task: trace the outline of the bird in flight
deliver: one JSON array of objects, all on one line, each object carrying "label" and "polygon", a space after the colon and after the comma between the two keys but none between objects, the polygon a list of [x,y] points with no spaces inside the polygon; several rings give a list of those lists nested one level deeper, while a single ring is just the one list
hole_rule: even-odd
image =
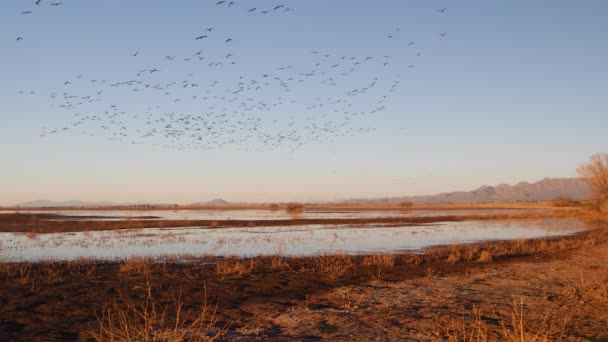
[{"label": "bird in flight", "polygon": [[444,13],[447,9],[448,8],[444,8],[440,10],[437,10],[437,12],[442,13]]},{"label": "bird in flight", "polygon": [[137,51],[133,54],[134,57],[138,56],[139,52],[139,50]]},{"label": "bird in flight", "polygon": [[275,7],[274,8],[275,11],[281,8],[283,8],[286,6],[284,5],[279,5]]},{"label": "bird in flight", "polygon": [[200,40],[209,37],[205,35],[200,36],[196,37],[196,40]]},{"label": "bird in flight", "polygon": [[230,37],[228,40],[227,38],[225,42],[227,43],[232,41],[232,40]]},{"label": "bird in flight", "polygon": [[30,11],[24,11],[22,12],[21,13],[21,14],[26,15],[32,14],[34,12]]},{"label": "bird in flight", "polygon": [[63,4],[64,3],[58,2],[56,3],[52,3],[49,5],[54,6],[59,6]]},{"label": "bird in flight", "polygon": [[257,8],[256,9],[255,7],[250,9],[247,11],[251,12],[254,12]]},{"label": "bird in flight", "polygon": [[224,0],[217,2],[216,5],[220,5],[226,2],[227,1]]},{"label": "bird in flight", "polygon": [[34,2],[36,5],[40,5],[41,1],[42,0],[37,0]]},{"label": "bird in flight", "polygon": [[23,40],[23,38],[21,37],[17,37],[16,40],[17,41]]},{"label": "bird in flight", "polygon": [[441,38],[442,37],[444,37],[448,34],[446,33],[440,33]]}]

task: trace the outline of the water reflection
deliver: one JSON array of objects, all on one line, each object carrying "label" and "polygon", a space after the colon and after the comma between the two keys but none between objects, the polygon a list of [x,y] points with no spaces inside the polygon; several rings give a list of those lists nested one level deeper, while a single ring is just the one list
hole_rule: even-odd
[{"label": "water reflection", "polygon": [[401,227],[376,225],[363,227],[316,225],[291,227],[239,228],[216,229],[194,228],[148,229],[135,229],[115,231],[100,231],[44,234],[0,233],[0,261],[30,261],[52,259],[69,260],[81,257],[104,259],[126,258],[134,256],[153,256],[186,255],[199,256],[207,254],[219,256],[237,256],[248,257],[262,255],[306,256],[333,253],[357,254],[383,252],[418,251],[431,246],[458,243],[468,243],[489,240],[523,239],[574,234],[589,229],[578,219],[546,219],[544,220],[501,222],[449,222],[430,225]]},{"label": "water reflection", "polygon": [[454,215],[462,216],[469,215],[486,215],[536,213],[548,212],[542,209],[480,209],[458,210],[371,210],[367,211],[353,210],[306,210],[289,212],[285,210],[255,210],[248,210],[96,210],[21,210],[20,213],[46,213],[70,216],[102,216],[96,220],[113,220],[130,218],[135,220],[143,216],[147,218],[156,217],[168,220],[255,220],[302,219],[361,218],[431,216]]}]

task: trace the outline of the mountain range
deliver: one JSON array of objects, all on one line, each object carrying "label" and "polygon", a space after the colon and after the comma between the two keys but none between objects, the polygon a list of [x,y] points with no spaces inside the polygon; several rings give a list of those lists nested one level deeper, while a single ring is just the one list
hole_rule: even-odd
[{"label": "mountain range", "polygon": [[588,194],[588,188],[585,182],[577,178],[546,178],[535,183],[521,182],[515,185],[502,184],[494,186],[489,186],[485,185],[471,191],[463,191],[443,193],[432,195],[401,197],[380,198],[360,199],[347,200],[346,203],[396,203],[408,201],[415,203],[461,203],[484,202],[503,202],[526,201],[542,201],[551,200],[559,196],[565,196],[575,200],[583,200],[587,198]]},{"label": "mountain range", "polygon": [[[538,201],[551,200],[559,196],[565,196],[575,200],[585,200],[588,195],[587,185],[581,180],[577,178],[546,178],[535,183],[521,182],[515,185],[502,184],[494,186],[485,185],[474,190],[443,193],[432,195],[378,198],[350,199],[341,203],[360,203],[387,204],[403,202],[424,203],[458,203],[491,202]],[[142,205],[163,205],[161,204],[139,203],[88,202],[78,201],[60,201],[39,200],[17,204],[17,207],[29,208],[74,207],[113,206]],[[223,206],[232,204],[222,199],[215,199],[211,201],[189,204],[193,206]]]}]

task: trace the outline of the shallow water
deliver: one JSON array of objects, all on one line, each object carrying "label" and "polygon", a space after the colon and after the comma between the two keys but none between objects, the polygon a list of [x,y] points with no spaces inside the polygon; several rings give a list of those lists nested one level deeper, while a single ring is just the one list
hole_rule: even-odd
[{"label": "shallow water", "polygon": [[501,222],[497,221],[487,222],[472,221],[462,222],[449,222],[419,226],[386,226],[378,225],[356,226],[349,225],[341,226],[316,225],[279,227],[210,229],[205,228],[135,229],[115,231],[100,231],[44,234],[0,233],[0,261],[70,260],[78,258],[119,259],[137,256],[159,257],[164,256],[199,256],[204,255],[249,257],[263,255],[308,256],[343,253],[348,254],[360,254],[411,251],[421,251],[430,246],[497,240],[522,239],[574,234],[589,229],[578,219],[546,219],[542,220]]},{"label": "shallow water", "polygon": [[488,215],[534,213],[547,212],[541,209],[484,209],[462,210],[381,210],[366,211],[348,210],[307,210],[296,213],[290,213],[284,210],[267,210],[251,209],[249,210],[99,210],[22,210],[21,213],[46,213],[70,216],[104,216],[94,220],[113,220],[146,216],[147,217],[153,216],[168,220],[270,220],[299,218],[306,219],[330,219],[353,218],[396,217],[431,216],[456,215],[460,216],[471,215]]}]

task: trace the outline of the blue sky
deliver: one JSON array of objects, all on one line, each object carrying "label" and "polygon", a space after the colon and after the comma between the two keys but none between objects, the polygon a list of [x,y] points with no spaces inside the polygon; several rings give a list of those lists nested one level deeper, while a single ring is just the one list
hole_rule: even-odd
[{"label": "blue sky", "polygon": [[[208,1],[86,1],[64,0],[60,7],[43,0],[40,6],[21,0],[4,0],[0,6],[0,143],[3,163],[0,169],[0,206],[34,199],[136,201],[188,203],[216,198],[247,201],[328,200],[355,197],[411,195],[470,189],[483,185],[575,176],[576,167],[593,153],[607,151],[608,61],[608,4],[604,1],[365,1],[304,1],[282,0],[237,1],[231,8]],[[209,113],[215,122],[220,109],[233,113],[247,98],[267,104],[282,102],[271,110],[251,109],[240,117],[260,120],[259,129],[269,136],[285,135],[293,123],[303,145],[283,143],[271,148],[255,137],[238,143],[199,149],[196,141],[184,140],[192,149],[176,151],[174,142],[161,136],[142,138],[147,129],[144,116],[157,120],[166,113]],[[229,105],[226,99],[193,100],[209,89],[214,97],[243,79],[263,81],[263,73],[285,79],[294,75],[288,94],[277,85],[232,96],[240,99]],[[329,106],[309,109],[317,100],[346,98],[345,91],[363,87],[376,77],[378,86],[361,96],[350,97],[350,112],[370,112],[382,100],[383,111],[350,117]],[[334,87],[297,75],[315,69],[330,72],[334,62],[348,74],[340,57],[373,58],[345,77],[336,72]],[[111,104],[120,108],[119,122],[110,131],[125,127],[129,139],[111,140],[99,120],[72,126],[82,118],[106,111]],[[201,85],[196,88],[173,87],[170,95],[143,89],[143,84],[168,84],[185,80]],[[159,73],[145,75],[138,93],[130,86],[108,87],[110,83],[138,79],[137,72],[158,67]],[[64,94],[101,100],[72,109],[59,108]],[[333,133],[306,130],[308,124],[346,124]],[[222,132],[221,141],[244,138],[243,129],[231,134]],[[183,61],[202,49],[205,61]],[[216,28],[203,40],[194,40],[211,26]],[[294,11],[271,11],[280,3]],[[226,65],[210,68],[207,63],[220,61]],[[387,92],[397,79],[399,84],[392,93]],[[104,86],[90,80],[107,80]],[[173,61],[164,60],[164,56],[177,56]],[[257,13],[269,7],[270,14]]]}]

